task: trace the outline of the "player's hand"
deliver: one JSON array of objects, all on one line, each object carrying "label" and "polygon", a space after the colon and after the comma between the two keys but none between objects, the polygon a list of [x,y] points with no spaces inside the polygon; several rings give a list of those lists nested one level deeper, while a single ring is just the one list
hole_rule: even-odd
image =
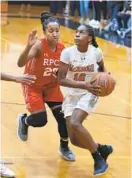
[{"label": "player's hand", "polygon": [[22,76],[17,76],[16,75],[15,80],[17,83],[21,83],[25,84],[30,85],[34,83],[35,83],[36,77],[35,75],[30,75],[26,74]]},{"label": "player's hand", "polygon": [[86,82],[86,89],[91,93],[97,96],[99,96],[101,91],[100,86],[95,84],[96,79],[93,80],[89,82]]},{"label": "player's hand", "polygon": [[31,30],[33,31],[29,33],[27,45],[29,47],[31,47],[36,44],[37,40],[38,40],[37,31],[38,30]]}]

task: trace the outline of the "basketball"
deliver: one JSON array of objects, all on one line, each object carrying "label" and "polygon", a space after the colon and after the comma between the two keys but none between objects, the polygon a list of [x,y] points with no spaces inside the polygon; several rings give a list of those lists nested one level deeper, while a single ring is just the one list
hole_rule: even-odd
[{"label": "basketball", "polygon": [[106,72],[99,72],[95,74],[94,74],[92,78],[90,79],[92,80],[96,79],[95,84],[99,85],[101,87],[101,91],[99,96],[103,97],[106,96],[107,96],[112,93],[115,87],[116,82],[115,81],[113,77],[109,74]]}]

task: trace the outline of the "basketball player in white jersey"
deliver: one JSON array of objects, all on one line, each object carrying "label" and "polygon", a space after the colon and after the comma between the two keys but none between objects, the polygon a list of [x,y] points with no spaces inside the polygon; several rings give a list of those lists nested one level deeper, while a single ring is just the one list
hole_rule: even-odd
[{"label": "basketball player in white jersey", "polygon": [[[8,81],[16,82],[18,83],[22,83],[30,85],[35,82],[35,76],[31,75],[27,75],[17,76],[12,75],[3,73],[0,74],[1,76],[1,80]],[[7,178],[11,178],[15,177],[15,173],[7,167],[6,167],[4,163],[0,160],[0,176],[3,177]]]},{"label": "basketball player in white jersey", "polygon": [[111,154],[113,150],[112,146],[108,145],[103,145],[95,143],[91,135],[82,124],[86,118],[93,110],[97,102],[100,91],[100,87],[95,85],[93,80],[90,84],[89,80],[85,81],[86,76],[89,76],[93,72],[98,72],[98,71],[102,72],[106,71],[104,66],[103,57],[101,49],[99,49],[95,39],[94,31],[91,26],[82,25],[77,28],[75,39],[75,45],[67,48],[63,50],[61,55],[58,75],[58,79],[59,83],[67,89],[67,94],[64,100],[63,105],[63,111],[66,119],[68,132],[72,144],[78,147],[89,150],[94,160],[94,175],[100,175],[106,172],[108,165],[106,162],[107,157]]}]

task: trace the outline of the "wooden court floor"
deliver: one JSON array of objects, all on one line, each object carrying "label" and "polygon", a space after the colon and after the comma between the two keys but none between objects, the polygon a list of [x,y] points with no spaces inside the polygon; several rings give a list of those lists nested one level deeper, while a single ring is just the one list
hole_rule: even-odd
[{"label": "wooden court floor", "polygon": [[[76,162],[70,163],[61,159],[58,155],[59,138],[57,132],[57,125],[51,113],[48,108],[48,125],[44,128],[29,128],[29,137],[27,142],[23,142],[19,140],[16,133],[17,123],[17,115],[20,113],[26,112],[22,91],[20,84],[1,81],[1,144],[2,158],[8,162],[8,166],[15,172],[17,178],[92,178],[93,166],[93,161],[88,151],[80,149],[71,145],[70,146],[76,155]],[[130,121],[131,113],[131,67],[130,49],[104,40],[99,38],[97,38],[100,47],[104,53],[104,59],[106,67],[110,71],[117,81],[117,84],[114,92],[108,97],[101,98],[97,108],[85,122],[84,124],[91,133],[96,141],[97,142],[105,144],[112,144],[114,148],[114,153],[109,158],[109,169],[107,173],[100,177],[105,178],[131,178],[130,170],[131,150],[130,151],[131,143],[130,141],[131,137],[131,119]],[[37,28],[39,36],[43,36],[41,29],[39,19],[9,18],[9,25],[2,26],[1,31],[2,31],[1,40],[1,71],[12,74],[18,75],[23,73],[23,68],[18,68],[16,64],[19,55],[23,49],[26,43],[28,34],[32,29]],[[66,27],[61,27],[61,40],[65,42],[66,46],[73,44],[74,30],[69,29]]]}]

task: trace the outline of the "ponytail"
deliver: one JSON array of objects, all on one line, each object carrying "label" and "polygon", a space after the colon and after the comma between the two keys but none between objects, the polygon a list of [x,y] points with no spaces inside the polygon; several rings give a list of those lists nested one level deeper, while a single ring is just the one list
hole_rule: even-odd
[{"label": "ponytail", "polygon": [[98,45],[96,41],[95,35],[94,28],[89,25],[86,25],[84,24],[86,28],[89,35],[92,36],[92,41],[91,42],[94,47],[98,48]]},{"label": "ponytail", "polygon": [[92,39],[92,45],[97,48],[98,48],[98,45],[94,36]]}]

